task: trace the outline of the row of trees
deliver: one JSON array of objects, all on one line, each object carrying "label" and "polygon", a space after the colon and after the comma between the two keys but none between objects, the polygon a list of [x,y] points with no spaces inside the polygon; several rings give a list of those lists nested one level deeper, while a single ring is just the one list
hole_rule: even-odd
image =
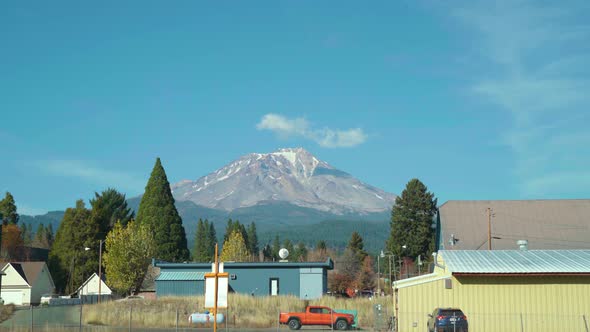
[{"label": "row of trees", "polygon": [[[151,257],[173,262],[189,261],[190,257],[182,221],[176,209],[168,180],[159,157],[152,171],[139,207],[136,219],[127,204],[124,195],[113,189],[107,189],[90,200],[89,209],[82,200],[77,201],[75,207],[67,209],[54,239],[52,226],[40,225],[34,234],[30,225],[17,226],[19,218],[13,196],[9,193],[0,202],[0,211],[5,241],[51,248],[48,263],[58,290],[70,293],[98,268],[98,243],[106,239],[104,262],[107,279],[117,290],[126,293],[138,290]],[[392,210],[390,237],[384,247],[398,257],[414,257],[427,254],[434,249],[434,233],[431,227],[436,210],[437,200],[418,179],[412,179],[398,198]],[[295,246],[288,238],[281,242],[277,235],[272,244],[259,245],[255,222],[245,225],[229,219],[225,231],[221,259],[227,261],[279,260],[279,250],[284,247],[290,252],[289,261],[321,260],[328,256],[325,242],[321,241],[310,251],[302,241]],[[336,291],[346,288],[370,288],[374,282],[373,261],[364,249],[362,239],[358,233],[354,232],[345,251],[339,260],[338,272],[333,274],[331,288]],[[212,222],[199,220],[195,236],[195,243],[192,260],[198,262],[208,262],[213,260],[216,231]]]},{"label": "row of trees", "polygon": [[23,223],[19,224],[20,217],[17,212],[17,208],[14,197],[10,192],[6,192],[4,197],[0,202],[0,218],[2,227],[0,227],[0,241],[1,255],[2,259],[10,260],[17,259],[25,259],[28,255],[28,247],[42,248],[49,249],[53,243],[54,237],[52,225],[50,223],[47,227],[43,224],[39,224],[36,231],[34,232],[32,225]]},{"label": "row of trees", "polygon": [[185,261],[189,259],[185,232],[179,215],[176,209],[165,172],[158,157],[146,186],[136,217],[126,203],[125,196],[114,189],[109,189],[95,196],[91,201],[88,209],[82,200],[78,200],[75,207],[67,209],[57,232],[49,256],[49,266],[58,290],[72,293],[88,277],[98,269],[99,242],[105,241],[105,252],[103,262],[108,281],[118,292],[127,293],[138,290],[152,257],[172,262]]},{"label": "row of trees", "polygon": [[50,250],[48,264],[58,291],[72,293],[88,276],[97,271],[99,260],[99,242],[105,239],[107,235],[113,228],[118,220],[123,225],[127,224],[134,216],[128,207],[124,195],[113,189],[108,189],[100,194],[95,193],[95,198],[90,201],[89,209],[82,200],[78,200],[75,207],[67,209],[55,236],[55,240]]},{"label": "row of trees", "polygon": [[373,262],[371,258],[364,249],[364,245],[362,237],[357,232],[353,232],[350,240],[343,254],[337,261],[336,269],[331,275],[329,287],[331,291],[338,293],[343,293],[352,289],[373,289],[375,285],[375,273],[373,269]]}]

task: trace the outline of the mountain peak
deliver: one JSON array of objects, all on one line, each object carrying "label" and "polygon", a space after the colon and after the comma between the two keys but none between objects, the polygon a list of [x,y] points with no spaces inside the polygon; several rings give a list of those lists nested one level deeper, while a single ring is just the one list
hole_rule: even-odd
[{"label": "mountain peak", "polygon": [[369,213],[389,210],[393,204],[395,196],[361,182],[350,175],[333,167],[317,158],[304,148],[282,148],[270,153],[253,153],[245,155],[225,166],[195,181],[183,181],[171,186],[176,200],[188,200],[203,206],[231,211],[239,208],[282,201],[297,205],[340,214],[349,213]]}]

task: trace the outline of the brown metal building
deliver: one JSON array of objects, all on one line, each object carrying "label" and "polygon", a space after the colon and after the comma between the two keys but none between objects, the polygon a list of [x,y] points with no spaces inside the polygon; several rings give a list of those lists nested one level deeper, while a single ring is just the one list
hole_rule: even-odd
[{"label": "brown metal building", "polygon": [[578,199],[576,200],[492,200],[470,201],[448,201],[439,207],[438,220],[438,239],[439,249],[457,250],[488,250],[488,219],[491,226],[491,249],[517,249],[516,240],[527,240],[529,249],[590,249],[590,199]]}]

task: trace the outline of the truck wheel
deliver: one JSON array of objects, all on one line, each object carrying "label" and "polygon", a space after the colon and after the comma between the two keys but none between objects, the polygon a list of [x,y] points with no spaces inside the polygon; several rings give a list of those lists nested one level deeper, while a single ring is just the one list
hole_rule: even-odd
[{"label": "truck wheel", "polygon": [[294,318],[292,318],[288,320],[288,325],[291,330],[299,330],[301,328],[301,324],[298,319]]},{"label": "truck wheel", "polygon": [[341,319],[336,321],[335,328],[338,330],[347,330],[349,326],[348,327],[348,323],[345,320]]}]

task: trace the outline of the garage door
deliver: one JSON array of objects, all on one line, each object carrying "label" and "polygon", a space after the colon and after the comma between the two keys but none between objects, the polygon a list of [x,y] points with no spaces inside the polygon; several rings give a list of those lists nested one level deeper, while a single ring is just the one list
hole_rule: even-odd
[{"label": "garage door", "polygon": [[0,295],[4,301],[5,304],[14,303],[12,304],[18,305],[22,305],[23,303],[23,291],[21,290],[2,290],[1,295]]}]

